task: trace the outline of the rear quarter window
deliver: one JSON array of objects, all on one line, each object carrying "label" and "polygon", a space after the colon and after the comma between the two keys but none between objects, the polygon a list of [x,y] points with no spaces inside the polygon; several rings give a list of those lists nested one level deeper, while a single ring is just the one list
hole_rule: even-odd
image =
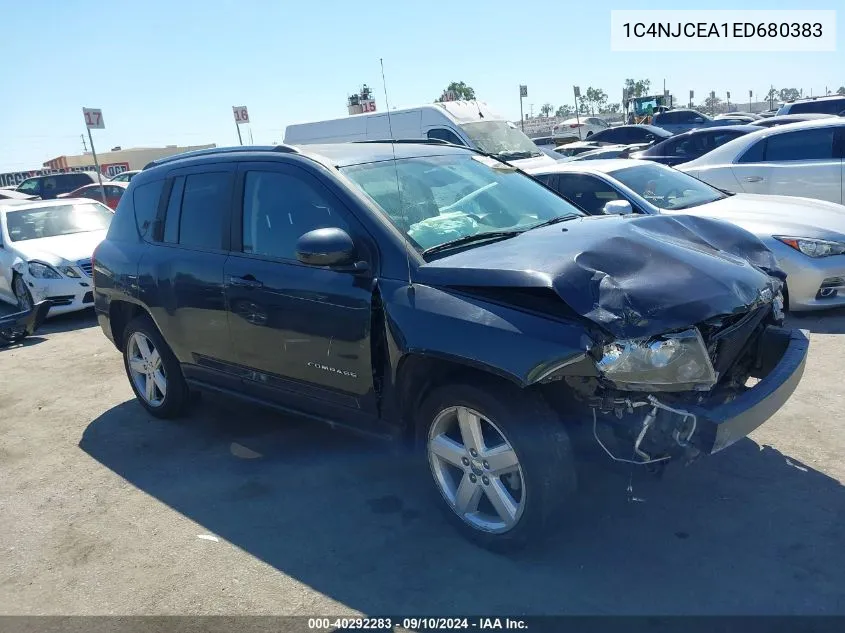
[{"label": "rear quarter window", "polygon": [[136,186],[133,191],[126,190],[126,195],[122,196],[115,212],[115,216],[111,224],[108,235],[108,240],[119,241],[137,241],[138,235],[146,241],[152,241],[152,231],[157,214],[158,206],[161,197],[164,184],[163,179]]},{"label": "rear quarter window", "polygon": [[765,153],[766,139],[758,141],[752,145],[741,155],[737,161],[739,163],[757,163],[764,162],[765,158]]}]

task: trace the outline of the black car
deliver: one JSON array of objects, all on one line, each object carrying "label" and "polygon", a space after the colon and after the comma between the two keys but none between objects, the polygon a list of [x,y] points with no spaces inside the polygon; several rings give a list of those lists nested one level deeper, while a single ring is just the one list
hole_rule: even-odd
[{"label": "black car", "polygon": [[672,166],[692,160],[736,138],[752,132],[759,131],[760,127],[753,125],[729,125],[731,126],[703,128],[675,135],[652,146],[645,150],[631,154],[629,158],[645,159]]},{"label": "black car", "polygon": [[592,134],[589,141],[595,144],[602,143],[631,145],[629,144],[652,144],[673,136],[670,132],[656,126],[635,124],[636,125],[623,125],[611,127]]},{"label": "black car", "polygon": [[[192,390],[211,390],[418,449],[413,467],[430,474],[431,489],[450,518],[474,541],[496,550],[523,545],[553,528],[576,486],[581,440],[609,459],[658,470],[670,460],[687,460],[726,448],[764,422],[788,399],[801,377],[809,343],[803,331],[782,329],[779,293],[783,277],[771,252],[754,236],[733,225],[691,216],[588,216],[533,178],[484,154],[445,144],[365,142],[331,145],[218,148],[160,159],[134,177],[94,258],[95,306],[101,328],[122,353],[129,381],[141,405],[154,416],[169,418],[185,413]],[[751,376],[762,379],[753,389],[745,386]]]},{"label": "black car", "polygon": [[39,197],[44,200],[54,199],[60,194],[69,193],[82,186],[98,182],[97,174],[88,172],[67,172],[34,176],[23,181],[16,190],[26,194]]}]

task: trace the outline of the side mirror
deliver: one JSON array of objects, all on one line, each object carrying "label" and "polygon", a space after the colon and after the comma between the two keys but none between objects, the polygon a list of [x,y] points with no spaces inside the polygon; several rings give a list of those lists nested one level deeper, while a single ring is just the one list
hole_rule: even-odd
[{"label": "side mirror", "polygon": [[603,208],[604,213],[610,215],[616,214],[621,215],[628,215],[633,213],[633,208],[630,202],[626,200],[613,200],[606,203]]},{"label": "side mirror", "polygon": [[297,258],[301,263],[312,266],[335,267],[349,267],[356,270],[360,268],[360,263],[356,263],[356,250],[353,240],[346,231],[338,228],[321,228],[306,233],[297,240],[296,248]]}]

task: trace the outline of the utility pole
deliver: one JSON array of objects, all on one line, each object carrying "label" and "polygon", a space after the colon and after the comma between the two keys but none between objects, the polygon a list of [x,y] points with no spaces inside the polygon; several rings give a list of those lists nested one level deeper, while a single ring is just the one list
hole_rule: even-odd
[{"label": "utility pole", "polygon": [[575,106],[576,120],[578,126],[579,140],[583,140],[582,137],[580,122],[579,107],[578,100],[580,96],[580,89],[578,85],[573,86]]},{"label": "utility pole", "polygon": [[87,153],[87,146],[84,133],[80,135],[82,141],[84,153]]},{"label": "utility pole", "polygon": [[527,85],[519,85],[520,93],[520,112],[521,128],[524,133],[524,121],[525,119],[523,111],[523,98],[527,96]]},{"label": "utility pole", "polygon": [[533,104],[529,104],[529,118],[533,119]]}]

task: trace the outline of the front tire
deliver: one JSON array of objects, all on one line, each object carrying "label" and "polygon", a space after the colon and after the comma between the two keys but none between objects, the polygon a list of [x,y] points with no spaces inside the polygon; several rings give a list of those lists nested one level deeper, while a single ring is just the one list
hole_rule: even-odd
[{"label": "front tire", "polygon": [[481,380],[473,383],[445,385],[434,390],[425,398],[420,409],[419,432],[424,443],[427,461],[439,502],[449,519],[468,539],[485,548],[500,552],[522,548],[527,544],[540,542],[554,519],[562,513],[567,499],[576,489],[576,473],[570,440],[564,426],[538,395],[495,380]]},{"label": "front tire", "polygon": [[189,403],[189,391],[178,361],[149,317],[142,316],[134,319],[128,324],[124,332],[123,349],[124,366],[131,386],[139,402],[150,414],[163,419],[177,418],[184,413]]},{"label": "front tire", "polygon": [[13,284],[13,291],[18,303],[18,306],[21,311],[28,311],[33,308],[34,304],[32,296],[22,276],[18,273],[14,273]]}]

